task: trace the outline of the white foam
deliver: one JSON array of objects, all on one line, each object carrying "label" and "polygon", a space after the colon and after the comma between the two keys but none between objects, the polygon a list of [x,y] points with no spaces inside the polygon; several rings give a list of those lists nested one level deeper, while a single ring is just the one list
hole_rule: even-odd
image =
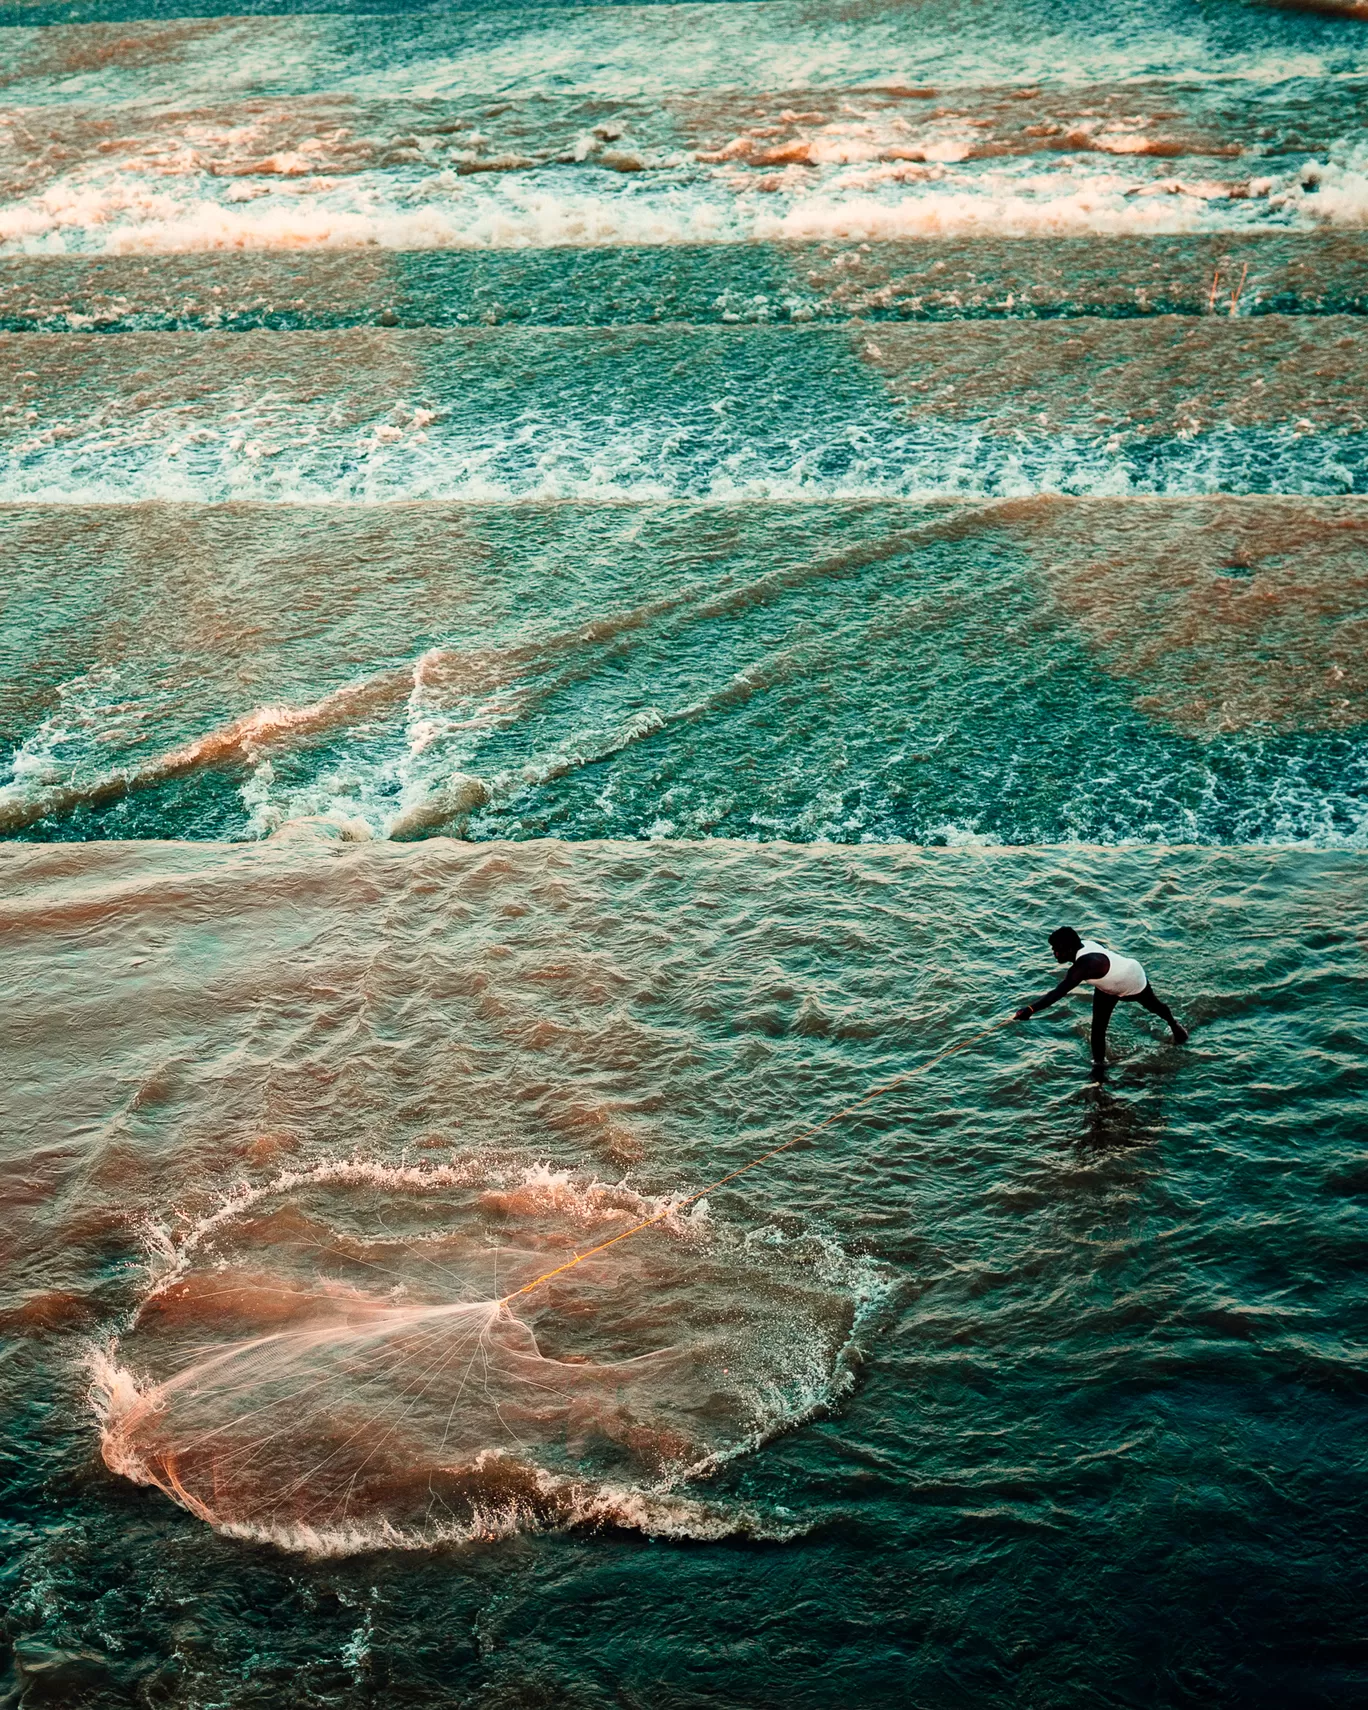
[{"label": "white foam", "polygon": [[787,171],[768,183],[721,163],[626,175],[590,165],[459,177],[450,171],[419,177],[375,171],[292,183],[254,180],[249,201],[243,178],[224,179],[182,164],[86,165],[0,210],[0,254],[102,253],[126,255],[205,251],[381,248],[390,250],[603,247],[851,238],[868,240],[979,232],[1013,235],[1156,234],[1280,227],[1362,226],[1368,218],[1368,154],[1350,137],[1319,156],[1261,175],[1255,158],[1228,180],[1176,176],[1135,155],[1062,155],[1044,167],[1038,159],[919,164],[873,158],[885,144],[827,139],[833,165]]},{"label": "white foam", "polygon": [[[1151,442],[1149,436],[1054,432],[995,434],[975,423],[931,420],[904,424],[892,411],[857,423],[790,423],[787,436],[723,417],[683,445],[676,420],[640,419],[634,427],[602,420],[489,423],[483,436],[464,426],[378,448],[367,430],[254,458],[248,445],[187,446],[183,423],[160,441],[154,435],[56,432],[47,446],[21,445],[0,461],[0,502],[72,505],[126,504],[157,500],[221,503],[234,500],[288,504],[378,504],[417,499],[493,505],[571,501],[651,503],[679,500],[720,504],[756,499],[792,501],[1023,497],[1046,493],[1098,496],[1278,491],[1307,495],[1352,493],[1364,484],[1364,449],[1360,436],[1309,432],[1290,423],[1263,428],[1214,428]],[[15,762],[37,775],[52,759],[28,744]],[[441,780],[425,776],[419,793],[401,804],[423,814],[422,800]],[[491,704],[487,715],[494,723],[513,710]],[[245,736],[236,748],[249,760],[255,745]],[[58,747],[63,733],[55,725],[43,740]],[[442,721],[423,720],[429,741]],[[614,739],[595,732],[594,744]]]},{"label": "white foam", "polygon": [[[420,1527],[396,1527],[383,1519],[351,1524],[323,1526],[226,1523],[216,1528],[226,1536],[324,1560],[374,1552],[410,1552],[493,1544],[522,1532],[620,1529],[637,1531],[648,1537],[711,1543],[737,1537],[775,1543],[790,1542],[810,1529],[807,1523],[764,1514],[750,1505],[709,1504],[665,1492],[650,1492],[612,1484],[598,1484],[557,1477],[541,1469],[528,1469],[536,1485],[537,1504],[491,1503],[477,1507],[466,1521],[432,1521]],[[556,1517],[548,1524],[547,1509]]]},{"label": "white foam", "polygon": [[[177,1356],[176,1312],[163,1307],[146,1318],[153,1341],[169,1326],[172,1370],[157,1381],[137,1375],[115,1341],[90,1351],[91,1399],[110,1469],[137,1482],[156,1484],[225,1534],[321,1556],[489,1542],[520,1530],[618,1526],[656,1536],[703,1539],[742,1535],[780,1540],[797,1535],[802,1524],[729,1503],[705,1503],[679,1489],[833,1402],[851,1386],[854,1340],[888,1290],[878,1267],[851,1260],[830,1241],[759,1240],[754,1229],[741,1239],[706,1217],[675,1218],[679,1196],[643,1197],[622,1184],[606,1186],[544,1161],[498,1169],[485,1159],[419,1167],[360,1157],[281,1171],[267,1184],[241,1184],[215,1206],[149,1230],[149,1302],[200,1298],[184,1289],[214,1279],[207,1300],[221,1300],[241,1227],[250,1257],[245,1288],[314,1306],[296,1323],[283,1324],[269,1309],[261,1333],[203,1345],[195,1333]],[[404,1286],[373,1296],[382,1267],[366,1260],[365,1294],[319,1275],[312,1296],[290,1291],[287,1252],[276,1295],[255,1236],[254,1212],[319,1186],[444,1199],[483,1184],[480,1203],[526,1246],[536,1228],[552,1230],[547,1261],[564,1257],[554,1231],[561,1225],[628,1229],[643,1217],[668,1238],[661,1280],[689,1276],[688,1261],[667,1256],[681,1242],[705,1241],[719,1263],[734,1267],[736,1289],[763,1277],[769,1333],[778,1338],[754,1373],[735,1373],[735,1361],[756,1351],[744,1337],[730,1354],[739,1425],[699,1456],[668,1451],[659,1475],[644,1482],[569,1473],[539,1464],[523,1435],[506,1444],[451,1446],[449,1466],[441,1459],[445,1430],[431,1472],[475,1493],[467,1513],[425,1499],[428,1514],[328,1511],[318,1520],[292,1510],[299,1483],[291,1477],[276,1511],[268,1497],[259,1514],[218,1513],[220,1486],[181,1460],[177,1432],[196,1420],[187,1448],[195,1452],[221,1435],[201,1433],[203,1407],[222,1397],[222,1451],[232,1461],[238,1414],[250,1422],[256,1413],[241,1391],[260,1383],[263,1398],[292,1376],[311,1395],[339,1344],[342,1374],[373,1358],[389,1364],[414,1326],[463,1341],[478,1328],[486,1354],[485,1380],[516,1386],[539,1355],[530,1331],[504,1301],[460,1298],[461,1272],[447,1272],[458,1253],[483,1251],[478,1224],[399,1237],[389,1217],[379,1216],[376,1259],[428,1266],[417,1272],[431,1288],[430,1244],[461,1238],[463,1248],[444,1247],[439,1271],[458,1295],[452,1304],[409,1304]],[[662,1352],[603,1367],[550,1360],[534,1387],[540,1397],[558,1371],[588,1400],[606,1381],[614,1415],[635,1408],[648,1429],[653,1405],[669,1412],[673,1354]],[[849,1329],[814,1331],[812,1285],[851,1302]],[[788,1322],[782,1276],[800,1279]],[[314,1254],[309,1210],[297,1253]],[[706,1362],[717,1356],[707,1328],[696,1355]],[[697,1403],[711,1419],[715,1403],[705,1381]],[[354,1212],[348,1214],[348,1249],[360,1241]],[[392,1379],[367,1403],[383,1409]],[[646,1383],[630,1403],[625,1386]],[[142,1308],[128,1331],[136,1339]]]}]

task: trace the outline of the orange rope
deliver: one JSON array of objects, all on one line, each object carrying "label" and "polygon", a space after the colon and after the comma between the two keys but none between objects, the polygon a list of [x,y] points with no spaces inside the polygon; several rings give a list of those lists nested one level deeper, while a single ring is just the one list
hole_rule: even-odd
[{"label": "orange rope", "polygon": [[769,1150],[652,1216],[617,1234],[554,1268],[542,1273],[520,1288],[501,1298],[497,1304],[503,1306],[619,1243],[662,1221],[771,1159],[807,1140],[901,1085],[928,1071],[957,1051],[976,1043],[1015,1018],[1009,1014],[976,1034],[956,1042],[922,1064],[872,1088],[854,1103],[835,1112],[784,1143]]}]

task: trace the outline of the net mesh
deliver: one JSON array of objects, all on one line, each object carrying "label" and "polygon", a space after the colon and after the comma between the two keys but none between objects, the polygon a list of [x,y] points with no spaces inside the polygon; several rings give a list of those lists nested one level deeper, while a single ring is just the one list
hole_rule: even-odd
[{"label": "net mesh", "polygon": [[[634,1193],[548,1171],[399,1170],[359,1163],[293,1174],[221,1207],[165,1248],[164,1269],[124,1336],[98,1358],[104,1458],[114,1471],[161,1488],[200,1518],[229,1531],[320,1551],[493,1535],[521,1526],[604,1521],[691,1533],[758,1528],[756,1516],[704,1506],[679,1488],[830,1400],[846,1382],[846,1356],[869,1278],[829,1245],[766,1228],[744,1237],[714,1222],[701,1202],[679,1215]],[[663,1211],[658,1221],[522,1295],[517,1291],[578,1252]]]}]

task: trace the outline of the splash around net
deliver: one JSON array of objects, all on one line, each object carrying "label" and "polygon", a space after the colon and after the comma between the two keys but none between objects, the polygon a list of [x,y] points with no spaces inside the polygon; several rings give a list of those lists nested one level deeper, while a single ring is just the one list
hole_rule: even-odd
[{"label": "splash around net", "polygon": [[[359,1161],[284,1174],[267,1187],[241,1192],[163,1248],[162,1269],[124,1336],[94,1357],[104,1461],[115,1473],[160,1489],[202,1520],[228,1533],[322,1554],[490,1538],[518,1529],[614,1524],[683,1536],[792,1532],[792,1525],[686,1495],[685,1486],[831,1402],[848,1385],[856,1326],[882,1290],[877,1274],[822,1241],[785,1238],[771,1227],[740,1234],[709,1217],[704,1202],[687,1211],[539,1166],[497,1173],[486,1164],[418,1169]],[[533,1279],[644,1219],[659,1219],[522,1294]]]}]

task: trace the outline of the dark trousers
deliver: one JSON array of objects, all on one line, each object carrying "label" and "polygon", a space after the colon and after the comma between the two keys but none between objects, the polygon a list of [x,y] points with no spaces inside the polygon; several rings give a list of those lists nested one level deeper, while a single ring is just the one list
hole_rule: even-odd
[{"label": "dark trousers", "polygon": [[1118,1001],[1134,1002],[1162,1019],[1172,1030],[1176,1025],[1171,1009],[1154,993],[1152,985],[1147,984],[1143,991],[1133,997],[1121,999],[1094,988],[1091,1028],[1091,1052],[1094,1063],[1102,1063],[1105,1059],[1106,1034],[1111,1017]]}]

